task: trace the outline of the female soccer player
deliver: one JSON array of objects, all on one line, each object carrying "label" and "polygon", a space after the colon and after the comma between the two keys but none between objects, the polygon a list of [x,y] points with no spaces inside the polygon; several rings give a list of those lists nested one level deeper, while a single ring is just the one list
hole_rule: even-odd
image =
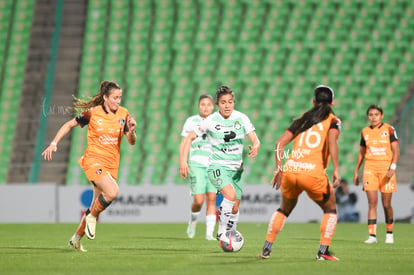
[{"label": "female soccer player", "polygon": [[[275,153],[276,170],[271,183],[277,189],[281,188],[282,196],[281,206],[271,217],[264,246],[259,258],[264,259],[270,258],[272,247],[277,235],[283,227],[285,220],[290,214],[296,205],[300,194],[305,191],[311,199],[320,206],[324,213],[321,223],[320,247],[316,256],[316,260],[339,260],[331,255],[329,248],[337,223],[336,204],[334,192],[325,172],[331,155],[334,170],[332,179],[334,188],[338,185],[340,178],[339,174],[338,151],[337,141],[341,125],[340,121],[333,113],[332,108],[334,101],[334,91],[328,86],[320,85],[315,88],[313,101],[314,107],[295,120],[277,141]],[[284,147],[294,140],[294,145],[291,153],[283,166],[283,155]]]},{"label": "female soccer player", "polygon": [[228,86],[220,86],[216,93],[216,104],[218,108],[218,112],[213,113],[200,123],[200,127],[188,134],[184,142],[182,151],[180,155],[180,173],[181,177],[186,178],[189,172],[187,161],[187,155],[192,141],[198,136],[207,138],[212,147],[209,159],[209,167],[207,171],[210,182],[224,197],[221,206],[218,233],[218,237],[228,230],[236,230],[239,214],[239,208],[243,185],[242,180],[243,168],[242,161],[243,145],[245,136],[248,136],[252,143],[249,147],[248,157],[255,157],[260,146],[260,142],[256,135],[254,126],[246,115],[234,109],[234,93]]},{"label": "female soccer player", "polygon": [[365,163],[363,173],[363,190],[366,191],[368,202],[368,224],[369,238],[364,242],[370,244],[377,243],[376,234],[378,189],[381,193],[381,197],[385,215],[386,231],[386,236],[385,243],[391,244],[394,242],[393,233],[393,209],[391,203],[392,193],[397,191],[395,171],[399,157],[398,137],[394,129],[391,125],[382,122],[384,116],[382,108],[378,105],[370,105],[367,110],[367,115],[371,125],[364,128],[361,133],[360,150],[358,155],[353,179],[355,184],[359,186],[359,180],[358,171],[365,158]]},{"label": "female soccer player", "polygon": [[[213,233],[216,222],[216,190],[214,186],[209,184],[207,173],[208,161],[211,149],[211,146],[207,140],[201,137],[197,137],[191,144],[189,162],[190,174],[191,194],[193,197],[193,201],[191,207],[191,215],[187,230],[187,234],[190,239],[195,237],[197,220],[206,196],[206,240],[215,240]],[[213,97],[207,94],[203,94],[199,98],[198,104],[199,114],[188,118],[185,123],[181,134],[183,138],[180,145],[180,153],[183,149],[184,141],[186,136],[195,129],[199,127],[200,122],[212,113],[214,109]]]},{"label": "female soccer player", "polygon": [[87,147],[79,162],[85,173],[89,181],[93,184],[94,190],[94,194],[90,208],[86,209],[86,213],[82,218],[80,224],[75,233],[69,241],[69,246],[78,251],[86,252],[80,241],[85,233],[90,240],[95,238],[96,221],[99,214],[111,204],[118,194],[118,186],[116,182],[119,167],[120,147],[123,136],[125,134],[129,143],[133,146],[136,141],[136,137],[135,133],[136,123],[135,119],[131,117],[126,109],[120,106],[122,95],[122,90],[115,82],[103,81],[100,86],[100,92],[95,95],[90,101],[86,102],[78,99],[73,106],[78,110],[84,110],[78,116],[65,123],[59,130],[51,143],[42,154],[45,160],[52,160],[52,153],[57,151],[57,144],[71,129],[78,125],[81,127],[88,125],[87,139]]}]

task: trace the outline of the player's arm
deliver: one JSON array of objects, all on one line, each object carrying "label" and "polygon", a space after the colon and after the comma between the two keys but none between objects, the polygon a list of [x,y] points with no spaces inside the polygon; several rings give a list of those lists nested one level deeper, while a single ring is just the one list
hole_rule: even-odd
[{"label": "player's arm", "polygon": [[260,147],[260,141],[257,136],[254,130],[247,135],[252,143],[252,145],[249,145],[249,148],[250,150],[248,154],[248,157],[252,157],[253,158],[257,156],[258,150]]},{"label": "player's arm", "polygon": [[134,118],[130,116],[128,116],[127,121],[128,132],[126,134],[127,139],[130,145],[134,145],[136,142],[136,122]]},{"label": "player's arm", "polygon": [[357,157],[356,166],[354,172],[353,181],[355,185],[359,185],[359,177],[358,172],[364,160],[366,152],[366,144],[361,134],[360,149],[360,150]]},{"label": "player's arm", "polygon": [[332,179],[333,187],[337,187],[338,186],[340,181],[339,168],[339,154],[338,143],[337,143],[339,135],[339,131],[337,129],[331,128],[328,132],[328,136],[329,152],[332,160],[333,168],[333,177]]},{"label": "player's arm", "polygon": [[45,158],[44,159],[49,161],[52,160],[52,153],[57,151],[57,145],[58,143],[70,130],[78,125],[76,118],[73,118],[61,126],[56,135],[49,146],[43,151],[41,155]]},{"label": "player's arm", "polygon": [[400,153],[399,152],[399,146],[397,141],[395,141],[391,143],[392,159],[390,167],[387,173],[387,177],[390,178],[393,176],[394,176],[396,167],[398,162]]},{"label": "player's arm", "polygon": [[180,165],[179,169],[180,173],[180,176],[185,179],[188,175],[189,171],[187,160],[191,144],[193,141],[197,136],[194,131],[192,131],[184,138],[183,139],[180,145]]},{"label": "player's arm", "polygon": [[275,156],[276,170],[274,174],[271,182],[273,186],[277,189],[281,188],[280,187],[283,169],[283,155],[284,147],[290,143],[294,138],[294,134],[289,130],[286,130],[282,135],[277,141],[275,145]]}]

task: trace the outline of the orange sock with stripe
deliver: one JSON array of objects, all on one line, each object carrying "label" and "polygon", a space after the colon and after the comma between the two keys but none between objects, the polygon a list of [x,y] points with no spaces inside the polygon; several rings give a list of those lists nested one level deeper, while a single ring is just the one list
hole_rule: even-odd
[{"label": "orange sock with stripe", "polygon": [[386,229],[387,233],[393,233],[393,228],[394,224],[393,219],[386,219]]},{"label": "orange sock with stripe", "polygon": [[272,216],[268,226],[268,229],[266,237],[266,241],[271,242],[269,243],[274,243],[278,233],[281,231],[284,225],[285,220],[288,215],[285,215],[281,209],[278,209]]},{"label": "orange sock with stripe", "polygon": [[375,237],[376,237],[376,230],[377,224],[376,219],[368,219],[368,227],[369,235]]},{"label": "orange sock with stripe", "polygon": [[106,209],[111,203],[112,202],[108,202],[103,198],[102,193],[95,201],[93,205],[91,210],[91,214],[95,217],[98,217],[99,213]]},{"label": "orange sock with stripe", "polygon": [[320,245],[323,246],[329,247],[330,244],[333,236],[334,235],[337,223],[337,217],[336,210],[331,210],[333,211],[326,211],[323,216],[320,227],[321,234],[320,239]]}]

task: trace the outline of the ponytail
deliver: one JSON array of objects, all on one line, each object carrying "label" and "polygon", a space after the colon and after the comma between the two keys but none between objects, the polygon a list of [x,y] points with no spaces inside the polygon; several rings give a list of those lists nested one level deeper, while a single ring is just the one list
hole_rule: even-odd
[{"label": "ponytail", "polygon": [[329,87],[324,85],[320,85],[315,88],[314,93],[313,102],[314,100],[315,105],[312,109],[306,112],[299,118],[295,120],[289,129],[291,130],[295,137],[302,132],[310,128],[314,125],[324,120],[328,117],[330,113],[334,113],[331,108],[331,105],[334,99],[334,91]]},{"label": "ponytail", "polygon": [[73,107],[77,113],[79,113],[86,110],[96,106],[102,105],[104,102],[104,95],[109,96],[112,90],[117,89],[121,89],[119,85],[117,83],[110,81],[102,81],[100,85],[100,92],[96,94],[92,97],[89,97],[89,101],[82,100],[74,96],[73,96],[75,101],[73,105],[75,105]]},{"label": "ponytail", "polygon": [[320,103],[316,103],[316,105],[310,110],[306,112],[299,118],[295,120],[289,129],[291,130],[295,137],[302,132],[303,132],[310,128],[314,125],[324,120],[328,117],[330,113],[334,113],[333,112],[331,108],[330,103],[322,102]]}]

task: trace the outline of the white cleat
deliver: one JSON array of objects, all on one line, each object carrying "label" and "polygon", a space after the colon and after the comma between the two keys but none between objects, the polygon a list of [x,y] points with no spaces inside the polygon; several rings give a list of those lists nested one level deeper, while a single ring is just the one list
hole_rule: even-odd
[{"label": "white cleat", "polygon": [[377,242],[377,238],[373,236],[369,236],[369,237],[365,242],[365,243],[370,244],[378,243]]},{"label": "white cleat", "polygon": [[76,251],[83,252],[87,252],[87,250],[83,248],[83,247],[80,241],[82,239],[75,233],[68,242],[69,247],[70,247]]},{"label": "white cleat", "polygon": [[194,222],[189,222],[187,229],[187,234],[188,238],[194,238],[196,233],[196,223]]},{"label": "white cleat", "polygon": [[85,218],[86,225],[85,229],[85,233],[88,238],[92,240],[95,238],[96,224],[96,222],[97,218],[93,216],[93,215],[89,213]]},{"label": "white cleat", "polygon": [[388,244],[393,244],[394,242],[393,234],[391,233],[387,233],[386,236],[385,243]]}]

